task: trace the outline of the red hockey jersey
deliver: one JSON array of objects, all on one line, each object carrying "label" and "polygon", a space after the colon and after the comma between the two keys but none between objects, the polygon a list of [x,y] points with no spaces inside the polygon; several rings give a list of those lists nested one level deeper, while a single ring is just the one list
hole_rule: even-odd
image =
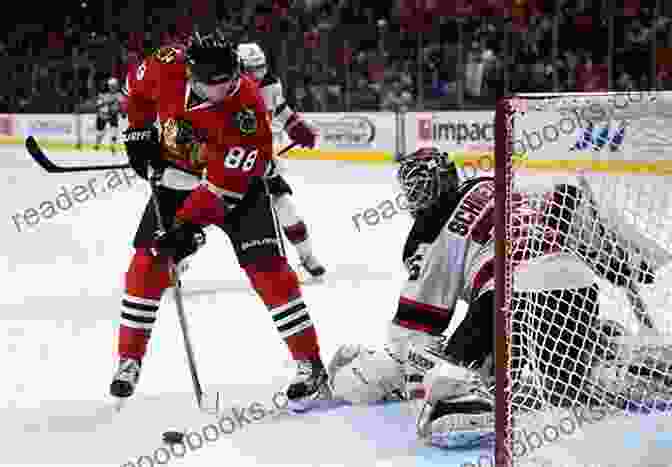
[{"label": "red hockey jersey", "polygon": [[[146,127],[158,121],[162,151],[162,156],[172,164],[190,173],[201,174],[206,170],[208,185],[220,195],[240,199],[247,190],[251,177],[263,175],[272,156],[272,134],[270,121],[257,85],[252,79],[242,76],[239,85],[231,97],[220,103],[211,103],[199,97],[191,85],[189,67],[185,62],[183,49],[166,46],[144,61],[127,81],[129,127]],[[192,127],[198,141],[182,142],[179,137],[181,129],[186,126]]]}]

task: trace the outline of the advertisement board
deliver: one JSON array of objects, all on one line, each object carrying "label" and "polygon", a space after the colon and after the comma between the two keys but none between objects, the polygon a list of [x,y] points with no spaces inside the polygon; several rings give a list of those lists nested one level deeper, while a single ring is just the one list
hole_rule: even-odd
[{"label": "advertisement board", "polygon": [[384,112],[378,113],[307,113],[302,115],[305,120],[318,131],[317,147],[313,150],[301,149],[292,149],[289,153],[291,158],[376,161],[391,160],[396,150],[396,114]]},{"label": "advertisement board", "polygon": [[39,114],[27,114],[20,116],[21,126],[20,125],[21,136],[26,137],[31,136],[45,140],[54,140],[60,142],[73,143],[77,142],[77,126],[76,116],[72,115],[48,114],[41,115]]},{"label": "advertisement board", "polygon": [[15,136],[16,128],[14,115],[10,114],[0,114],[0,141],[8,140]]},{"label": "advertisement board", "polygon": [[424,147],[437,147],[441,150],[446,152],[476,149],[482,150],[494,148],[494,111],[475,111],[457,112],[411,112],[406,114],[405,121],[406,144],[408,151]]}]

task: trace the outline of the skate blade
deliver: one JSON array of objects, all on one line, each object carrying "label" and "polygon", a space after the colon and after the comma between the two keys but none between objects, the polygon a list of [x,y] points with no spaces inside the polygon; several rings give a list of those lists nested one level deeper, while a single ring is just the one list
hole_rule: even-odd
[{"label": "skate blade", "polygon": [[125,406],[128,400],[128,398],[123,398],[112,396],[113,397],[113,401],[112,405],[115,411],[116,412],[120,412]]},{"label": "skate blade", "polygon": [[324,279],[327,273],[322,274],[318,276],[314,276],[307,270],[301,265],[293,267],[297,274],[299,281],[299,283],[303,285],[320,284],[324,283]]}]

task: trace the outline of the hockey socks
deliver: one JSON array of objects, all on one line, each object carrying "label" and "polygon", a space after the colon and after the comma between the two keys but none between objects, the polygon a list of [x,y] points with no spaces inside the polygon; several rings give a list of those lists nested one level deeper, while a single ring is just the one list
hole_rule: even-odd
[{"label": "hockey socks", "polygon": [[137,249],[131,261],[126,277],[125,293],[122,301],[118,348],[120,359],[132,359],[141,361],[145,354],[152,330],[154,326],[162,294],[170,285],[170,277],[168,265],[144,249]]},{"label": "hockey socks", "polygon": [[312,245],[310,241],[307,226],[298,215],[290,195],[286,194],[275,198],[275,207],[279,221],[286,236],[290,243],[296,247],[298,253],[301,258],[306,258],[313,255],[312,249]]},{"label": "hockey socks", "polygon": [[245,267],[245,271],[252,285],[270,312],[274,323],[278,332],[287,345],[292,355],[293,359],[298,361],[319,359],[319,346],[316,331],[310,317],[307,307],[302,298],[297,276],[284,257],[270,257],[259,263]]}]

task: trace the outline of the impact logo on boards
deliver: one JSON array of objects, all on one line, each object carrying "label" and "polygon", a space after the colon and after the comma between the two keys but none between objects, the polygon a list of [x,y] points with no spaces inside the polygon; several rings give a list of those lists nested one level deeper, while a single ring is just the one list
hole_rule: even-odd
[{"label": "impact logo on boards", "polygon": [[494,123],[490,122],[436,121],[435,117],[431,115],[418,116],[418,124],[417,133],[419,141],[431,142],[454,141],[458,144],[480,142],[490,142],[494,141]]}]

